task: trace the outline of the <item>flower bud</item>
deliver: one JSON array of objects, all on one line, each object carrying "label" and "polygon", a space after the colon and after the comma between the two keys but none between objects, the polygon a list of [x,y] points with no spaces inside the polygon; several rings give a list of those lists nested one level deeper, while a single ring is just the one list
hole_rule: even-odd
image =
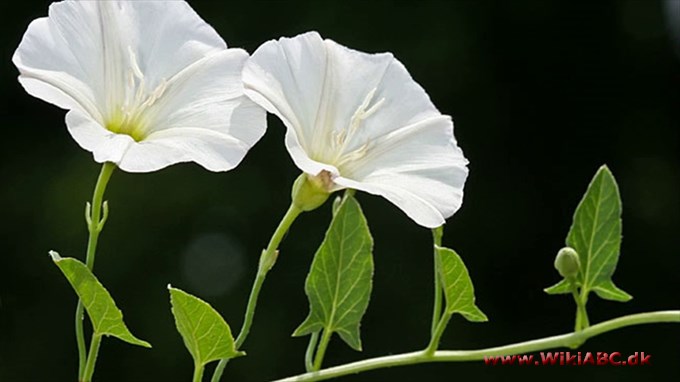
[{"label": "flower bud", "polygon": [[311,176],[305,173],[301,174],[296,180],[293,185],[291,196],[294,205],[303,211],[310,211],[315,209],[322,205],[328,198],[330,194],[329,189],[332,182],[330,179],[330,174],[326,171],[322,171],[318,176]]},{"label": "flower bud", "polygon": [[555,259],[554,266],[561,276],[565,278],[572,278],[577,276],[580,270],[580,263],[579,258],[577,252],[573,248],[569,247],[563,247],[558,253]]}]

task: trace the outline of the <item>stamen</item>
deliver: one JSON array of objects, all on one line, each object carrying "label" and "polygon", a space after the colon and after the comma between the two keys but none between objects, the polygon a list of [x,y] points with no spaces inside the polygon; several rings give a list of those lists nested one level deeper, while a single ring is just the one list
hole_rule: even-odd
[{"label": "stamen", "polygon": [[371,108],[364,112],[364,113],[361,118],[363,120],[369,117],[378,110],[378,109],[385,101],[384,97],[383,99],[382,97],[379,101],[374,104]]},{"label": "stamen", "polygon": [[366,142],[357,149],[346,153],[347,145],[351,139],[357,132],[362,122],[375,113],[384,103],[386,99],[382,98],[370,106],[377,91],[377,88],[373,88],[366,96],[364,100],[353,114],[347,129],[343,129],[339,131],[333,132],[331,144],[335,147],[336,156],[335,161],[338,167],[352,161],[357,160],[366,155],[369,149],[370,142]]},{"label": "stamen", "polygon": [[144,76],[140,68],[139,67],[136,55],[132,49],[130,45],[127,46],[130,62],[130,66],[135,76],[140,80],[142,80]]},{"label": "stamen", "polygon": [[167,81],[163,78],[160,83],[152,93],[139,107],[144,108],[152,106],[164,93],[167,88]]}]

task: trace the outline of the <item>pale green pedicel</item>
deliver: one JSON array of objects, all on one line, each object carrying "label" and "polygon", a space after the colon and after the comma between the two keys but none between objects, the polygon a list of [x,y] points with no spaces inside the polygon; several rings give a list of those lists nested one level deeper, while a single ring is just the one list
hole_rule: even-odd
[{"label": "pale green pedicel", "polygon": [[303,323],[294,331],[294,336],[323,332],[312,367],[317,370],[320,368],[327,345],[333,333],[337,333],[349,346],[356,350],[362,350],[359,329],[361,320],[368,306],[372,286],[373,264],[372,254],[373,242],[366,220],[357,201],[350,195],[346,195],[334,216],[325,238],[316,254],[306,281],[305,289],[310,303],[310,313]]},{"label": "pale green pedicel", "polygon": [[[89,234],[86,255],[86,264],[89,270],[93,270],[99,234],[101,233],[108,217],[108,203],[103,201],[104,193],[111,176],[116,168],[116,164],[109,162],[103,164],[93,192],[92,203],[87,202],[85,212],[85,218]],[[79,366],[78,379],[83,381],[87,360],[87,348],[85,342],[85,337],[83,327],[84,309],[82,301],[79,299],[76,310],[75,317],[75,325],[76,339],[79,356]],[[99,349],[95,349],[94,351],[95,355]]]},{"label": "pale green pedicel", "polygon": [[183,339],[186,346],[194,361],[194,373],[193,382],[201,381],[205,364],[222,359],[229,359],[245,354],[236,350],[233,337],[229,326],[218,312],[206,302],[181,290],[168,286],[170,294],[173,314],[177,328]]}]

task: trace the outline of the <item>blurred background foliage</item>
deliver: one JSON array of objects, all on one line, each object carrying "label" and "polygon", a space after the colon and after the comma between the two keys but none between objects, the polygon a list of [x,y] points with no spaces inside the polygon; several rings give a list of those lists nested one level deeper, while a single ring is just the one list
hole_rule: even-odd
[{"label": "blurred background foliage", "polygon": [[[621,260],[613,280],[636,298],[626,305],[592,298],[589,307],[592,323],[641,311],[678,308],[680,237],[680,7],[679,0],[537,1],[458,1],[297,1],[190,1],[195,10],[233,46],[253,51],[266,40],[313,30],[350,47],[367,52],[392,51],[426,90],[442,112],[454,116],[456,137],[471,162],[464,206],[448,223],[444,243],[462,254],[475,284],[478,304],[491,320],[485,325],[453,319],[442,341],[443,348],[477,348],[568,332],[573,326],[574,306],[569,296],[547,296],[541,289],[560,279],[551,264],[567,233],[575,207],[597,167],[606,162],[619,180],[622,195],[624,237]],[[97,381],[188,381],[193,365],[173,324],[166,285],[170,283],[206,299],[223,314],[235,332],[239,329],[258,256],[288,205],[290,186],[298,173],[283,145],[284,126],[270,115],[268,132],[234,172],[210,173],[193,164],[178,165],[152,174],[115,173],[106,194],[112,213],[101,238],[95,271],[123,309],[132,332],[155,345],[151,351],[110,339],[104,340],[96,373]],[[2,128],[0,158],[0,247],[0,381],[74,381],[77,364],[73,331],[74,293],[46,254],[50,248],[83,259],[87,234],[82,211],[92,191],[100,166],[70,138],[63,121],[65,112],[27,95],[18,84],[11,56],[31,19],[47,15],[48,1],[0,2],[2,19]],[[355,353],[336,339],[327,354],[326,365],[423,348],[428,339],[432,284],[430,231],[417,226],[386,200],[361,193],[359,197],[374,234],[376,270],[372,300],[362,326],[364,353]],[[303,280],[330,218],[330,203],[302,216],[293,226],[263,290],[252,332],[244,348],[249,355],[229,363],[224,381],[260,381],[301,373],[306,339],[289,337],[308,312]],[[590,340],[579,350],[629,353],[640,350],[652,355],[652,366],[633,368],[596,367],[554,368],[487,367],[481,362],[416,366],[372,372],[343,379],[348,381],[471,380],[673,380],[680,375],[679,325],[658,325],[625,329]]]}]

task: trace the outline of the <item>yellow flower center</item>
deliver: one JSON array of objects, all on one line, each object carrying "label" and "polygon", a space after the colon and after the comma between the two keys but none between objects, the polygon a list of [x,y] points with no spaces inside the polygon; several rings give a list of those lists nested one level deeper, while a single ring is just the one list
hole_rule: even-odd
[{"label": "yellow flower center", "polygon": [[164,78],[151,92],[147,91],[144,76],[138,64],[136,56],[130,47],[128,47],[129,57],[130,61],[127,73],[127,79],[122,101],[111,112],[106,123],[106,129],[115,133],[128,135],[138,142],[146,138],[149,132],[149,124],[150,114],[149,110],[164,93],[167,87],[167,83]]}]

